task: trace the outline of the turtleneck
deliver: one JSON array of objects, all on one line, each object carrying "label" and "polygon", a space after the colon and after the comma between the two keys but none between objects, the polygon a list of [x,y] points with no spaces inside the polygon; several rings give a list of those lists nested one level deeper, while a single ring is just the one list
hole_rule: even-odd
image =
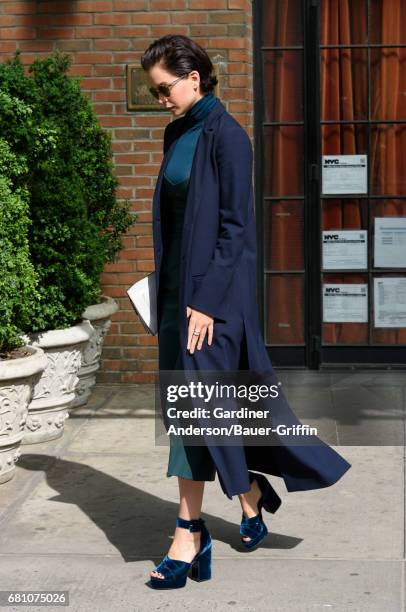
[{"label": "turtleneck", "polygon": [[216,103],[216,98],[212,92],[209,92],[192,105],[184,115],[185,121],[188,123],[197,123],[203,121],[208,114]]},{"label": "turtleneck", "polygon": [[172,153],[165,170],[164,176],[173,186],[182,183],[186,185],[189,178],[195,150],[198,139],[205,119],[217,102],[218,99],[211,91],[192,105],[185,114],[181,133],[176,142]]}]

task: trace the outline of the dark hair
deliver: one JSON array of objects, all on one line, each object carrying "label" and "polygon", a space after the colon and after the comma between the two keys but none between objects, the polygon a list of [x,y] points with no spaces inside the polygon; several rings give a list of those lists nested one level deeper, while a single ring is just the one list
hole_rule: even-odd
[{"label": "dark hair", "polygon": [[206,51],[191,39],[186,36],[178,34],[168,34],[154,41],[147,49],[142,56],[140,61],[143,69],[147,71],[159,62],[165,70],[177,76],[181,76],[193,70],[198,71],[200,76],[200,88],[203,93],[211,92],[219,80],[214,74],[214,67]]}]

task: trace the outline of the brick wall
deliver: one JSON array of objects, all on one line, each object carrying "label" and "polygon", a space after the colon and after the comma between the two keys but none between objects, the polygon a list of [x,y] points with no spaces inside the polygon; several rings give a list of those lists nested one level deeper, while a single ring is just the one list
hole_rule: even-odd
[{"label": "brick wall", "polygon": [[102,276],[103,293],[113,297],[120,305],[119,311],[115,314],[103,348],[101,369],[98,374],[97,382],[152,382],[158,365],[158,350],[156,338],[146,335],[126,296],[127,287],[153,269],[152,226],[151,205],[154,186],[162,158],[162,142],[165,125],[172,119],[169,113],[126,112],[125,64],[138,62],[143,52],[153,40],[169,33],[180,33],[191,37],[205,48],[212,59],[219,56],[224,66],[221,74],[219,96],[228,110],[253,137],[252,70],[252,6],[250,0],[126,0],[14,1],[0,0],[0,61],[4,60],[18,48],[22,50],[22,61],[27,64],[57,48],[70,53],[74,57],[70,74],[83,76],[82,88],[89,96],[104,128],[112,132],[116,173],[120,182],[118,197],[130,199],[133,211],[137,214],[137,221],[123,239],[124,247],[116,263],[107,265]]}]

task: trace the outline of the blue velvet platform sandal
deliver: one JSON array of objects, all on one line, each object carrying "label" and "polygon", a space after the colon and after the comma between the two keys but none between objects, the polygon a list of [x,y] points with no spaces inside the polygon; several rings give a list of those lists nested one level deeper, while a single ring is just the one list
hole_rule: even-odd
[{"label": "blue velvet platform sandal", "polygon": [[196,532],[201,531],[200,549],[191,562],[173,559],[166,555],[160,563],[154,570],[162,574],[164,578],[150,576],[150,587],[157,589],[163,589],[180,588],[185,586],[188,574],[192,580],[200,582],[211,578],[211,560],[212,544],[211,537],[202,518],[189,520],[177,517],[176,526],[188,529],[192,532]]},{"label": "blue velvet platform sandal", "polygon": [[240,536],[252,538],[247,541],[240,539],[247,550],[252,550],[258,546],[269,532],[262,518],[262,508],[271,513],[275,513],[282,502],[276,492],[265,477],[261,474],[256,474],[249,471],[249,479],[251,484],[255,479],[262,493],[261,497],[257,504],[258,514],[251,518],[245,517],[243,512],[240,528]]}]

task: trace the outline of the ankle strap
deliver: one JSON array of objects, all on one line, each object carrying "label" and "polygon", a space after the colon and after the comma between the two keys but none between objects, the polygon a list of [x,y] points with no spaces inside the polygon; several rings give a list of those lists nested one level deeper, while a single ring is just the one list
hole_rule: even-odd
[{"label": "ankle strap", "polygon": [[196,532],[201,531],[201,529],[204,523],[204,520],[200,518],[198,519],[187,520],[180,517],[177,517],[176,522],[176,526],[178,526],[187,529],[192,532]]}]

